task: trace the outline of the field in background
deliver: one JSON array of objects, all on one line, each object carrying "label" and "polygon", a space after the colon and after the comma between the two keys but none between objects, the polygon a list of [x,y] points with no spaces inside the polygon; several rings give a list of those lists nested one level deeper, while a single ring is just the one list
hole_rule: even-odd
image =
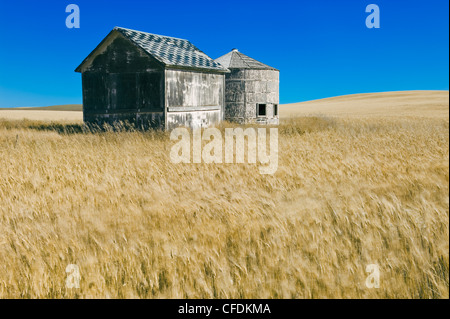
[{"label": "field in background", "polygon": [[444,118],[448,118],[449,114],[449,91],[402,91],[398,92],[389,92],[347,95],[299,103],[280,105],[280,114],[282,118],[287,118],[295,116],[301,116],[316,115],[320,114],[328,116],[351,117],[409,117]]},{"label": "field in background", "polygon": [[26,110],[24,111],[30,110],[34,110],[55,111],[72,111],[81,112],[82,110],[82,105],[80,104],[68,104],[66,105],[59,105],[40,107],[24,107],[10,108],[6,108],[0,109],[0,111],[5,110]]},{"label": "field in background", "polygon": [[53,111],[31,110],[4,110],[0,109],[0,120],[4,119],[11,120],[21,120],[26,119],[34,121],[57,121],[76,122],[81,123],[83,120],[83,116],[82,112],[76,111]]},{"label": "field in background", "polygon": [[0,120],[22,120],[24,119],[34,121],[44,121],[48,122],[50,121],[69,122],[73,123],[74,122],[79,123],[83,122],[82,105],[73,104],[75,105],[59,105],[43,107],[31,107],[9,108],[0,108]]},{"label": "field in background", "polygon": [[[371,117],[375,116],[392,117],[408,117],[415,116],[431,118],[444,118],[449,116],[449,91],[401,91],[397,92],[372,93],[348,95],[291,104],[285,104],[280,106],[280,117],[284,119],[301,116],[323,115],[337,117]],[[65,121],[82,122],[82,105],[61,105],[42,107],[0,108],[0,119],[18,120],[23,119],[43,121]],[[35,112],[37,111],[47,111],[45,112]]]},{"label": "field in background", "polygon": [[[0,298],[118,297],[165,298],[449,298],[449,141],[448,92],[423,92],[423,97],[398,92],[366,97],[350,96],[324,100],[279,107],[283,119],[279,129],[279,169],[273,176],[259,175],[258,166],[247,164],[171,164],[169,158],[171,143],[167,133],[156,132],[82,133],[80,121],[71,124],[34,121],[0,120],[0,289]],[[67,264],[76,264],[81,269],[80,289],[65,288]],[[381,272],[380,289],[368,289],[365,284],[368,264],[378,264]]]}]

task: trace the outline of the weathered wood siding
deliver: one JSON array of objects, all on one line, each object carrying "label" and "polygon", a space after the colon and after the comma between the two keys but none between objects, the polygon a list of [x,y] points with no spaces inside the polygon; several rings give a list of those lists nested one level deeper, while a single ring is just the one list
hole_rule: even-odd
[{"label": "weathered wood siding", "polygon": [[106,122],[111,124],[116,121],[128,121],[139,126],[148,126],[159,127],[164,125],[164,67],[160,63],[132,44],[122,36],[118,36],[99,54],[95,58],[83,72],[82,76],[83,88],[83,114],[85,122],[93,122],[99,124]]},{"label": "weathered wood siding", "polygon": [[[270,124],[278,124],[278,116],[274,116],[274,104],[279,105],[279,71],[273,70],[232,69],[230,74],[226,74],[225,103],[225,119],[242,123],[260,122]],[[266,104],[266,118],[257,118],[257,104]]]},{"label": "weathered wood siding", "polygon": [[167,69],[165,72],[165,103],[167,110],[166,126],[169,130],[178,126],[188,126],[192,128],[209,126],[221,122],[224,109],[224,74],[181,70],[175,70]]}]

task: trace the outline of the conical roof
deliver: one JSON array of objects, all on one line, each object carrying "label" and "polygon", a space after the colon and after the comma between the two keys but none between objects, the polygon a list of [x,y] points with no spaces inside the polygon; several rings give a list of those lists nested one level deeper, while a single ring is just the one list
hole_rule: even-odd
[{"label": "conical roof", "polygon": [[260,62],[240,52],[236,49],[233,49],[232,51],[214,60],[224,67],[230,69],[253,69],[278,70],[274,68]]}]

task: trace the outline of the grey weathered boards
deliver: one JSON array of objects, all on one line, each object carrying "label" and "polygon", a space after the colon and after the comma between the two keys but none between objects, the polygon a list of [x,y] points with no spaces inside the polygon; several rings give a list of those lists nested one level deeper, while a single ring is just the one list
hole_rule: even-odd
[{"label": "grey weathered boards", "polygon": [[100,124],[106,123],[113,124],[117,121],[127,121],[144,128],[153,127],[169,130],[178,126],[185,126],[193,128],[209,126],[227,120],[245,123],[278,124],[279,82],[279,74],[278,70],[255,60],[235,50],[217,59],[213,60],[187,40],[180,39],[116,27],[106,37],[89,55],[75,71],[82,73],[83,101],[83,117],[85,122]]},{"label": "grey weathered boards", "polygon": [[126,120],[140,127],[156,127],[169,130],[177,126],[201,127],[210,125],[223,121],[224,109],[224,75],[228,70],[213,60],[187,40],[157,35],[116,27],[109,34],[80,65],[75,71],[82,73],[83,99],[83,117],[85,122],[100,124]]},{"label": "grey weathered boards", "polygon": [[278,110],[279,98],[279,70],[271,67],[253,59],[241,53],[234,48],[231,52],[215,60],[217,62],[231,71],[225,75],[226,80],[225,93],[225,119],[231,121],[244,123],[279,124]]}]

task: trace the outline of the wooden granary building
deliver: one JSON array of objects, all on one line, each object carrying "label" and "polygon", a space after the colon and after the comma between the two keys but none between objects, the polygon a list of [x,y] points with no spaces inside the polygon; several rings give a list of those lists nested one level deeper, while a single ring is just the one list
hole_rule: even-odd
[{"label": "wooden granary building", "polygon": [[278,124],[279,78],[279,71],[253,59],[235,50],[215,60],[212,59],[187,40],[147,33],[119,27],[115,27],[97,47],[89,54],[75,71],[82,74],[83,108],[83,118],[85,122],[101,125],[105,123],[112,124],[119,121],[127,121],[141,128],[153,127],[170,130],[178,126],[185,126],[193,128],[206,127],[227,120],[243,123]]},{"label": "wooden granary building", "polygon": [[226,80],[225,93],[225,119],[241,123],[275,124],[279,124],[278,108],[279,102],[279,70],[262,63],[240,52],[235,48],[231,52],[214,60],[231,71],[225,75]]},{"label": "wooden granary building", "polygon": [[194,128],[212,125],[223,120],[224,112],[224,89],[225,81],[224,74],[229,71],[202,52],[190,42],[186,40],[146,33],[119,27],[115,27],[99,45],[89,55],[75,71],[82,73],[83,101],[83,118],[85,122],[100,124],[107,123],[112,124],[117,121],[127,121],[139,127],[155,127],[168,130],[180,125]]}]

